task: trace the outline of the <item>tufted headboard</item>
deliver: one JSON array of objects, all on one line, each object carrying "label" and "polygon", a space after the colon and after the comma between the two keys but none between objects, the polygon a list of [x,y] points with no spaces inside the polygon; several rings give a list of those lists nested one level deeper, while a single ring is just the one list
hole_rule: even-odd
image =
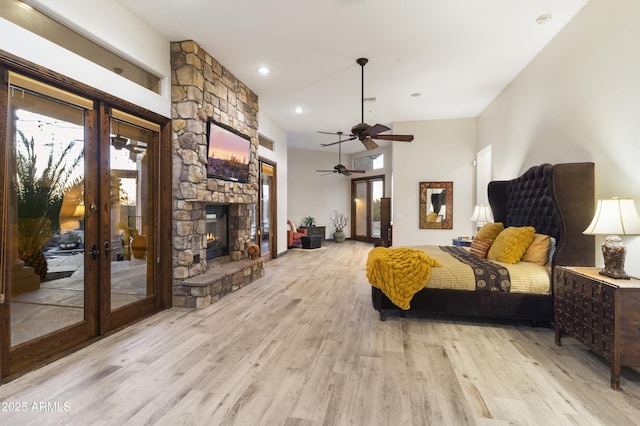
[{"label": "tufted headboard", "polygon": [[503,222],[505,226],[533,226],[537,233],[550,235],[556,239],[556,247],[551,265],[595,266],[595,237],[582,234],[592,219],[595,207],[594,180],[594,163],[566,163],[557,165],[545,164],[532,167],[520,176],[509,181],[493,181],[489,183],[488,190],[489,203],[492,209],[495,222]]}]

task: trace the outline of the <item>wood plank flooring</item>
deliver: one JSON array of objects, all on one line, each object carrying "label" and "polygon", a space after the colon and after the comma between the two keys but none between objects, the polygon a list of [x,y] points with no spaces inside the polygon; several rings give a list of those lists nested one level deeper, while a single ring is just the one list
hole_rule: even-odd
[{"label": "wood plank flooring", "polygon": [[609,365],[571,338],[565,338],[561,347],[554,346],[553,330],[521,324],[445,317],[391,317],[383,323],[371,306],[370,288],[365,276],[365,260],[371,245],[349,241],[342,244],[326,243],[323,250],[293,251],[266,264],[266,276],[203,310],[170,309],[138,323],[55,362],[0,386],[0,425],[70,424],[75,425],[149,424],[230,425],[630,425],[640,424],[640,375],[636,369],[623,368],[620,393],[609,389]]}]

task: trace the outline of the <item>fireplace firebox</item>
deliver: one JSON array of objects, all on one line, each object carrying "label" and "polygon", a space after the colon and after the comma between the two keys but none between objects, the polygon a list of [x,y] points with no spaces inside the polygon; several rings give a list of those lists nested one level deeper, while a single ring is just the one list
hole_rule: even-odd
[{"label": "fireplace firebox", "polygon": [[207,243],[206,256],[207,261],[219,257],[229,255],[228,229],[229,205],[206,205],[206,239]]}]

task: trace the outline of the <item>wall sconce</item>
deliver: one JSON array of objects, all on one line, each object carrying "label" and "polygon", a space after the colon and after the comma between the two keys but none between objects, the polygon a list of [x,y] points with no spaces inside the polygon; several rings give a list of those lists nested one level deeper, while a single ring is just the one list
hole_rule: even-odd
[{"label": "wall sconce", "polygon": [[476,230],[478,230],[485,224],[489,222],[493,222],[492,209],[488,206],[481,205],[475,205],[474,211],[470,219],[471,221],[476,222]]},{"label": "wall sconce", "polygon": [[640,235],[640,218],[636,209],[634,200],[630,199],[624,199],[614,198],[612,199],[598,200],[595,213],[592,222],[583,233],[589,235],[608,235],[602,245],[602,249],[604,260],[604,267],[599,273],[602,275],[618,279],[630,279],[624,270],[624,266],[626,255],[626,248],[618,235]]}]

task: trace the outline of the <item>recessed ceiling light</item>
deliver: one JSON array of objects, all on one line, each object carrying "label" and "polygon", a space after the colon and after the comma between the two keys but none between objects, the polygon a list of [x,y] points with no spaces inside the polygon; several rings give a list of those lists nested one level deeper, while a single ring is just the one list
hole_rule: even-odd
[{"label": "recessed ceiling light", "polygon": [[413,97],[420,97],[421,95],[421,93],[419,92],[415,92],[410,95]]},{"label": "recessed ceiling light", "polygon": [[536,22],[539,24],[543,24],[548,22],[548,21],[552,19],[552,15],[550,14],[542,14],[536,18]]},{"label": "recessed ceiling light", "polygon": [[302,114],[304,111],[302,107],[301,106],[297,106],[292,110],[297,114]]},{"label": "recessed ceiling light", "polygon": [[265,66],[262,66],[258,68],[258,72],[262,75],[268,75],[270,73],[270,69],[269,68]]}]

